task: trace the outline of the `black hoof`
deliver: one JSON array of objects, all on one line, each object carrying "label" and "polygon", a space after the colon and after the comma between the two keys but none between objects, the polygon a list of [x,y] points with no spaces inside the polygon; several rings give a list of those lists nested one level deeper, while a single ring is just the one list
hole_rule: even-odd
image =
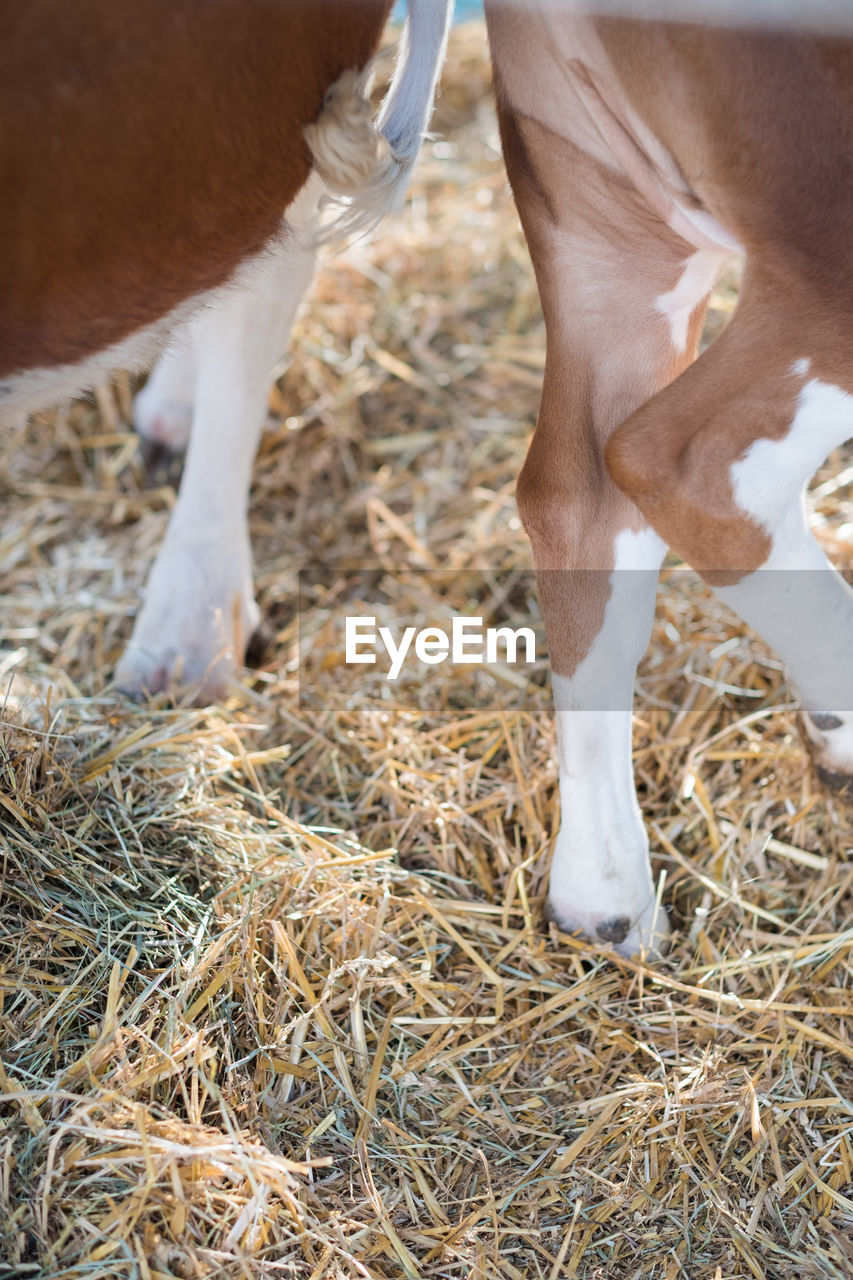
[{"label": "black hoof", "polygon": [[843,797],[853,797],[853,776],[847,773],[834,770],[815,762],[815,772],[820,782],[835,793]]},{"label": "black hoof", "polygon": [[249,668],[258,668],[269,658],[273,650],[275,637],[272,629],[262,622],[255,629],[250,637],[246,647],[245,658],[245,665]]},{"label": "black hoof", "polygon": [[171,485],[177,489],[183,468],[184,453],[173,449],[164,443],[140,437],[139,453],[148,481],[155,486]]},{"label": "black hoof", "polygon": [[844,722],[839,716],[829,713],[806,713],[808,717],[815,728],[822,732],[831,731],[842,727]]},{"label": "black hoof", "polygon": [[602,941],[620,944],[626,939],[631,927],[631,920],[627,917],[618,917],[596,926],[596,934]]}]

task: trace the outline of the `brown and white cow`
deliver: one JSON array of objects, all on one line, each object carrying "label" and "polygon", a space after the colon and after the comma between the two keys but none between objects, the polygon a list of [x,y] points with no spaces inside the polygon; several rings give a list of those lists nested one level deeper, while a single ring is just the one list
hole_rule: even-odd
[{"label": "brown and white cow", "polygon": [[[631,771],[631,700],[635,668],[649,637],[656,577],[666,543],[677,549],[775,646],[800,691],[819,762],[829,774],[853,776],[853,593],[831,569],[806,528],[803,484],[830,449],[853,433],[853,376],[848,355],[853,289],[846,259],[853,236],[853,41],[579,17],[550,0],[486,1],[505,155],[539,281],[549,338],[540,420],[518,488],[519,507],[532,539],[554,671],[563,813],[551,877],[550,905],[559,923],[629,951],[660,946],[669,926],[654,902],[648,850]],[[280,355],[313,262],[315,212],[323,184],[356,195],[353,218],[370,218],[393,202],[407,175],[428,118],[448,20],[448,0],[411,0],[409,42],[375,133],[363,99],[363,77],[390,7],[389,0],[47,0],[2,0],[0,7],[0,410],[22,412],[92,383],[112,368],[142,365],[168,344],[135,407],[138,427],[151,439],[189,447],[181,491],[117,680],[127,689],[159,688],[173,676],[214,687],[237,665],[256,620],[246,513],[250,466],[264,412],[268,371]],[[747,257],[741,304],[727,332],[694,364],[698,331],[719,263],[733,250]]]},{"label": "brown and white cow", "polygon": [[17,416],[88,387],[116,368],[144,368],[163,352],[134,409],[141,435],[188,450],[180,492],[131,640],[115,674],[120,688],[157,691],[175,677],[213,693],[239,664],[258,617],[253,591],[247,512],[251,463],[265,414],[270,371],[285,349],[293,316],[311,274],[317,241],[316,213],[324,188],[353,198],[346,224],[370,224],[401,199],[430,114],[452,6],[450,0],[410,0],[402,53],[376,128],[365,96],[367,76],[392,0],[92,0],[0,0],[0,414]]},{"label": "brown and white cow", "polygon": [[[853,592],[826,559],[807,527],[803,487],[831,449],[853,434],[853,40],[578,15],[545,0],[514,8],[485,0],[505,159],[537,274],[547,329],[546,371],[539,419],[517,490],[520,513],[532,541],[552,664],[558,727],[562,819],[550,878],[549,907],[562,927],[615,943],[624,954],[659,946],[669,931],[664,911],[656,908],[644,828],[632,778],[630,709],[636,665],[649,640],[657,573],[667,544],[698,570],[784,660],[803,703],[805,724],[821,770],[841,781],[853,778]],[[722,261],[734,251],[746,259],[738,310],[726,332],[697,360],[697,343],[708,298]]]}]

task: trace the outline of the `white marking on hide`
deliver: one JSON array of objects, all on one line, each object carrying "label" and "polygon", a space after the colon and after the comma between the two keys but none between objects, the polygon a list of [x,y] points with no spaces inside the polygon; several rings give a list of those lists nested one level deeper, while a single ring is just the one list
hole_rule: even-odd
[{"label": "white marking on hide", "polygon": [[639,531],[623,530],[617,535],[614,545],[614,568],[610,577],[611,593],[606,605],[601,631],[571,677],[560,677],[561,696],[557,699],[557,708],[597,710],[605,708],[631,711],[636,666],[647,645],[652,623],[657,575],[666,549],[665,544],[653,530],[648,527]]},{"label": "white marking on hide", "polygon": [[598,928],[619,920],[627,922],[624,940],[618,941],[618,950],[626,955],[660,944],[669,931],[663,912],[657,920],[646,836],[634,788],[631,751],[632,698],[636,665],[648,641],[653,616],[656,580],[665,546],[649,528],[640,532],[622,531],[615,541],[615,565],[602,630],[572,677],[552,675],[556,713],[562,822],[556,839],[548,900],[557,919],[570,930],[579,929],[595,941]]},{"label": "white marking on hide", "polygon": [[[549,905],[562,926],[571,931],[579,930],[596,942],[599,928],[612,922],[626,921],[623,939],[617,939],[617,949],[628,956],[661,941],[667,930],[664,917],[655,921],[654,893],[648,854],[648,840],[636,798],[632,768],[630,711],[556,710],[559,749],[561,824],[555,844],[549,887]],[[565,677],[553,676],[556,700],[561,698],[560,686]]]},{"label": "white marking on hide", "polygon": [[789,372],[794,376],[805,378],[808,374],[811,367],[811,359],[806,357],[795,360],[792,364]]},{"label": "white marking on hide", "polygon": [[800,391],[794,418],[788,432],[781,439],[759,439],[752,444],[743,458],[733,464],[731,470],[732,489],[738,506],[763,525],[774,538],[773,556],[766,567],[785,567],[775,543],[775,529],[779,519],[831,451],[853,435],[853,397],[839,388],[812,378]]},{"label": "white marking on hide", "polygon": [[120,368],[129,372],[141,372],[153,363],[175,329],[187,323],[195,312],[216,296],[217,290],[188,300],[162,318],[76,363],[28,369],[11,375],[0,382],[0,420],[7,422],[71,398],[103,383]]},{"label": "white marking on hide", "polygon": [[683,354],[687,347],[690,319],[696,309],[712,290],[725,257],[716,251],[699,249],[685,261],[680,278],[674,288],[655,299],[655,310],[665,317],[669,323],[673,345],[679,354]]},{"label": "white marking on hide", "polygon": [[[853,435],[853,397],[837,387],[812,379],[801,389],[790,431],[779,440],[757,439],[743,458],[731,466],[732,489],[738,506],[762,526],[771,537],[771,551],[763,566],[732,586],[718,589],[718,594],[764,637],[785,663],[807,711],[820,715],[834,714],[846,720],[853,711],[853,591],[831,565],[809,529],[803,486],[832,449]],[[822,734],[825,750],[820,763],[839,770],[849,769],[850,755],[846,736],[840,729]]]}]

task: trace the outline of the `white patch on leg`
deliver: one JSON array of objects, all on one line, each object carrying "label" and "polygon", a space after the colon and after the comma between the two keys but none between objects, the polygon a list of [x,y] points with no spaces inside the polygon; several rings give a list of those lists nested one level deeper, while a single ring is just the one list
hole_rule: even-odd
[{"label": "white patch on leg", "polygon": [[260,620],[253,593],[251,552],[246,515],[235,492],[233,509],[210,510],[205,521],[194,526],[191,517],[192,505],[186,504],[179,515],[177,506],[145,588],[144,603],[114,677],[117,687],[128,694],[155,693],[173,686],[197,689],[201,697],[207,700],[223,696],[239,672],[247,645]]},{"label": "white patch on leg", "polygon": [[[594,941],[612,942],[623,955],[660,950],[670,931],[664,910],[657,913],[650,866],[648,840],[636,797],[632,769],[630,711],[556,711],[559,752],[561,823],[554,850],[549,887],[549,910],[567,932],[581,932]],[[560,700],[563,677],[553,676],[555,699]]]},{"label": "white patch on leg", "polygon": [[654,606],[656,577],[665,547],[653,531],[625,531],[617,539],[615,566],[602,631],[572,677],[553,674],[557,729],[562,820],[554,851],[549,890],[549,909],[568,932],[579,931],[594,940],[613,942],[623,955],[659,950],[670,932],[664,911],[656,912],[646,834],[634,789],[631,746],[632,698],[636,665],[648,640]]},{"label": "white patch on leg", "polygon": [[725,257],[715,250],[701,249],[691,255],[684,264],[680,278],[673,289],[657,297],[654,303],[655,309],[668,321],[673,345],[678,354],[683,354],[687,347],[690,319],[694,312],[713,288]]},{"label": "white patch on leg", "polygon": [[785,663],[807,712],[819,722],[840,721],[833,730],[810,732],[819,764],[831,772],[853,772],[853,591],[827,559],[808,527],[803,487],[831,450],[853,435],[853,396],[814,378],[802,388],[791,428],[781,440],[758,439],[731,469],[732,488],[737,505],[766,530],[771,539],[771,551],[763,566],[732,586],[718,589],[718,594],[763,636]]},{"label": "white patch on leg", "polygon": [[[792,498],[800,494],[803,487],[833,449],[853,436],[853,396],[814,377],[802,387],[791,427],[781,439],[760,439],[751,444],[744,457],[731,466],[732,489],[737,504],[765,527],[771,535]],[[808,365],[805,361],[796,361],[791,373],[797,372]]]}]

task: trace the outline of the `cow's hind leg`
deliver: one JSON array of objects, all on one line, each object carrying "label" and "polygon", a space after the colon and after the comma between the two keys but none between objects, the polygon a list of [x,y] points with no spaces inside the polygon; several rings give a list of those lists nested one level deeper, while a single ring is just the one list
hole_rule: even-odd
[{"label": "cow's hind leg", "polygon": [[640,511],[613,483],[603,462],[607,441],[618,424],[693,359],[706,298],[722,257],[698,254],[643,206],[624,180],[530,119],[515,115],[504,105],[501,120],[506,160],[536,270],[547,328],[547,360],[539,419],[518,487],[518,508],[531,539],[553,673],[562,817],[550,875],[548,911],[564,929],[615,945],[623,954],[659,949],[669,931],[665,913],[656,903],[647,840],[634,788],[631,743],[634,673],[650,636],[658,571],[665,548]]},{"label": "cow's hind leg", "polygon": [[853,398],[837,387],[805,374],[794,374],[800,383],[790,430],[781,439],[758,439],[730,469],[735,501],[767,531],[772,547],[762,566],[739,581],[717,591],[782,657],[803,704],[803,721],[821,778],[831,786],[853,792],[853,589],[831,565],[807,525],[804,486],[831,450],[853,434]]},{"label": "cow's hind leg", "polygon": [[135,397],[133,411],[134,424],[139,434],[147,444],[176,452],[185,449],[188,444],[192,422],[198,369],[198,363],[190,335],[182,332],[159,358],[145,384]]},{"label": "cow's hind leg", "polygon": [[270,372],[286,347],[295,311],[311,276],[314,260],[313,216],[317,197],[312,181],[288,213],[288,229],[279,243],[242,269],[240,277],[191,321],[182,339],[196,364],[191,433],[179,495],[159,554],[147,582],[144,603],[116,673],[116,684],[128,693],[155,692],[174,684],[196,688],[202,697],[221,696],[237,672],[260,616],[254,599],[247,507],[252,462],[265,416]]},{"label": "cow's hind leg", "polygon": [[853,399],[845,352],[832,363],[825,352],[839,349],[831,335],[805,331],[798,315],[785,324],[786,297],[772,291],[756,272],[746,274],[739,312],[721,338],[673,385],[643,407],[617,431],[608,448],[609,467],[625,493],[635,501],[655,528],[777,652],[802,700],[805,724],[821,775],[829,782],[853,788],[853,591],[829,563],[808,527],[804,497],[806,483],[832,449],[853,435]]}]

